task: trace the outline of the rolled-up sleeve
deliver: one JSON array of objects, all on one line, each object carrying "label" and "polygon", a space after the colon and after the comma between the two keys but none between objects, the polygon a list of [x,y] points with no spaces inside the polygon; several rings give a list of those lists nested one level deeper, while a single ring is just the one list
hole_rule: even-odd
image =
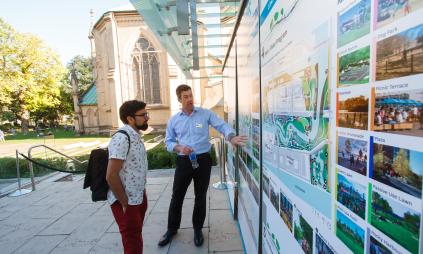
[{"label": "rolled-up sleeve", "polygon": [[209,124],[218,131],[222,134],[223,134],[226,140],[229,140],[230,137],[235,134],[235,131],[231,128],[229,124],[227,124],[224,120],[220,118],[213,112],[209,110],[206,111],[208,111],[210,116],[209,119]]},{"label": "rolled-up sleeve", "polygon": [[128,152],[129,146],[129,142],[128,137],[124,136],[126,135],[121,133],[116,133],[112,138],[110,142],[108,147],[109,155],[109,159],[113,159],[126,160],[126,159]]},{"label": "rolled-up sleeve", "polygon": [[169,152],[174,152],[173,148],[177,145],[176,138],[176,134],[174,128],[172,119],[171,118],[168,122],[166,130],[166,136],[165,141],[168,153]]}]

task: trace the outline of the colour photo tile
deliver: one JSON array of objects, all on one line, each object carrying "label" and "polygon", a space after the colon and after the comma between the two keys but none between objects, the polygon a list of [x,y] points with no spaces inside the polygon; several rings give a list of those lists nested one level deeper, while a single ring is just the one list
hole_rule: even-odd
[{"label": "colour photo tile", "polygon": [[282,219],[285,223],[289,230],[292,232],[292,228],[293,212],[293,206],[291,201],[286,197],[282,191],[280,193],[280,215]]},{"label": "colour photo tile", "polygon": [[405,135],[423,137],[423,89],[416,89],[412,90],[384,93],[376,93],[375,99],[374,120],[373,130],[376,131],[392,133],[401,135]]},{"label": "colour photo tile", "polygon": [[337,221],[336,226],[336,234],[339,239],[355,254],[364,254],[364,240],[365,234],[363,229],[357,225],[349,218],[337,209],[336,217]]},{"label": "colour photo tile", "polygon": [[392,252],[381,243],[375,238],[372,235],[370,238],[370,254],[392,254]]},{"label": "colour photo tile", "polygon": [[295,209],[294,216],[294,236],[296,240],[304,252],[304,253],[308,254],[312,254],[313,252],[313,229],[310,225],[304,218],[301,214],[298,209]]},{"label": "colour photo tile", "polygon": [[367,158],[368,160],[367,151],[367,141],[359,140],[347,137],[342,136],[338,136],[338,151],[337,164],[343,167],[351,170],[365,176],[367,175]]},{"label": "colour photo tile", "polygon": [[423,7],[423,0],[377,0],[377,28],[379,28],[398,20]]},{"label": "colour photo tile", "polygon": [[267,175],[263,174],[263,192],[267,195],[265,196],[269,197],[269,179]]},{"label": "colour photo tile", "polygon": [[338,126],[340,127],[357,129],[366,130],[368,129],[368,114],[369,98],[364,95],[356,95],[358,96],[345,98],[344,100],[338,99]]},{"label": "colour photo tile", "polygon": [[423,23],[417,26],[377,42],[376,49],[376,81],[384,80],[401,77],[423,73]]},{"label": "colour photo tile", "polygon": [[339,78],[338,83],[338,87],[348,86],[349,85],[364,84],[369,82],[370,64],[370,45],[365,47],[357,50],[351,53],[344,55],[339,58],[339,67],[338,74]]},{"label": "colour photo tile", "polygon": [[373,191],[372,195],[371,212],[371,224],[400,245],[412,253],[417,254],[419,248],[420,224],[421,214],[386,196],[383,196],[377,192]]},{"label": "colour photo tile", "polygon": [[407,149],[399,148],[382,144],[374,143],[373,146],[373,167],[371,177],[375,180],[390,186],[420,199],[422,198],[422,186],[423,164],[423,153]]},{"label": "colour photo tile", "polygon": [[270,200],[273,206],[278,213],[279,211],[279,191],[276,190],[274,185],[271,182],[270,185]]},{"label": "colour photo tile", "polygon": [[344,46],[344,45],[362,37],[370,32],[370,25],[371,13],[370,0],[362,0],[348,10],[343,13],[338,15],[338,47]]},{"label": "colour photo tile", "polygon": [[333,250],[332,250],[320,236],[318,233],[315,234],[316,238],[316,246],[317,254],[334,254]]},{"label": "colour photo tile", "polygon": [[367,191],[366,186],[360,184],[349,179],[341,174],[338,173],[337,197],[337,201],[344,205],[346,207],[364,220],[365,216],[366,201]]}]

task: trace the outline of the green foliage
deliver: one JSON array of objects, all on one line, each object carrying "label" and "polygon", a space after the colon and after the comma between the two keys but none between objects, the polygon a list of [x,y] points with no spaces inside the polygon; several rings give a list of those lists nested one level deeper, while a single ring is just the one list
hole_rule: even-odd
[{"label": "green foliage", "polygon": [[[7,157],[3,158],[0,158],[0,179],[8,179],[17,177],[16,166],[16,159],[11,157]],[[68,159],[63,157],[54,157],[52,158],[42,159],[38,158],[34,158],[34,160],[45,165],[62,170],[66,170],[66,167]],[[27,160],[21,158],[19,161],[20,174],[22,178],[26,178],[30,177],[28,162]],[[54,172],[52,170],[33,164],[33,168],[35,177],[42,176]],[[75,162],[75,170],[79,171],[81,170],[85,170],[87,165],[86,163],[82,164]],[[76,156],[75,158],[81,161],[87,160],[89,156],[88,154],[86,155]]]},{"label": "green foliage", "polygon": [[59,115],[57,108],[61,103],[60,92],[60,87],[63,86],[62,81],[65,70],[56,54],[37,37],[30,34],[24,34],[16,32],[12,27],[0,19],[0,110],[6,109],[14,115],[16,120],[21,120],[23,131],[26,132],[28,128],[29,111],[36,121],[42,119],[49,121],[54,121]]},{"label": "green foliage", "polygon": [[339,67],[341,71],[346,69],[347,68],[352,66],[365,64],[369,64],[370,54],[370,46],[368,46],[363,48],[346,55],[341,57],[339,63]]},{"label": "green foliage", "polygon": [[[177,155],[174,153],[169,153],[163,143],[162,143],[157,146],[151,150],[147,151],[147,155],[149,167],[149,169],[156,169],[175,168],[176,166],[176,161]],[[211,152],[212,161],[214,166],[217,165],[216,157],[213,146]]]},{"label": "green foliage", "polygon": [[171,168],[175,168],[176,166],[176,156],[178,156],[174,153],[169,153],[166,149],[165,145],[162,143],[147,152],[148,163],[149,165],[149,169],[156,169]]},{"label": "green foliage", "polygon": [[66,67],[67,71],[66,78],[66,84],[70,86],[71,82],[71,73],[73,68],[75,68],[76,78],[77,76],[78,82],[78,96],[80,96],[84,94],[87,90],[93,83],[94,82],[93,71],[92,59],[88,57],[80,56],[82,55],[78,55],[74,57],[73,57],[69,63],[67,63]]}]

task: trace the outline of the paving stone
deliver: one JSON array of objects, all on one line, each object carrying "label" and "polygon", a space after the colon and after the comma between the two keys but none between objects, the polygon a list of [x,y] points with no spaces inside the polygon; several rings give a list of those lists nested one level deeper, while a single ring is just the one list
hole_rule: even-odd
[{"label": "paving stone", "polygon": [[52,236],[36,236],[31,239],[13,253],[16,254],[38,254],[49,253],[62,241],[66,238],[66,235],[56,235]]},{"label": "paving stone", "polygon": [[194,238],[194,233],[192,229],[180,229],[176,235],[175,235],[170,244],[169,253],[181,253],[188,254],[193,253],[191,254],[204,253],[208,253],[208,231],[203,229],[204,241],[203,245],[199,247],[195,246],[194,243],[193,236]]},{"label": "paving stone", "polygon": [[40,231],[39,235],[48,235],[67,234],[71,234],[73,230],[86,221],[87,218],[99,209],[99,205],[95,204],[79,204],[68,213],[61,217],[41,232]]},{"label": "paving stone", "polygon": [[209,251],[243,251],[242,243],[237,226],[237,222],[232,219],[232,213],[228,210],[213,210],[210,216],[210,236],[209,245],[210,243]]},{"label": "paving stone", "polygon": [[105,233],[100,240],[88,253],[93,254],[112,254],[123,253],[123,249],[122,244],[120,233]]},{"label": "paving stone", "polygon": [[[21,197],[13,198],[5,197],[0,199],[0,239],[1,253],[51,253],[55,254],[94,253],[123,253],[120,234],[108,203],[104,201],[100,202],[91,202],[91,191],[82,189],[83,179],[80,175],[70,182],[42,182],[37,185],[37,190]],[[193,243],[192,215],[194,202],[193,183],[189,187],[183,206],[181,228],[170,245],[160,248],[156,245],[166,230],[168,213],[172,191],[174,170],[156,170],[148,174],[147,194],[150,199],[143,229],[144,247],[144,253],[170,253],[243,253],[236,221],[232,220],[228,205],[228,197],[225,191],[214,190],[210,185],[207,196],[207,213],[203,231],[206,241],[203,247],[197,248]],[[218,178],[218,171],[213,167],[211,183]]]},{"label": "paving stone", "polygon": [[11,253],[20,247],[28,241],[42,229],[44,228],[53,221],[49,219],[22,219],[18,220],[14,220],[13,222],[8,222],[10,223],[6,225],[15,229],[3,235],[0,239],[1,253],[4,254]]}]

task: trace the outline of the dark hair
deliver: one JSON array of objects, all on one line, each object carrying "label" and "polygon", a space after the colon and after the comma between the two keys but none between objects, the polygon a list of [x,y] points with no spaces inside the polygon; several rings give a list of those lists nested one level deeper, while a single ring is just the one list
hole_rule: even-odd
[{"label": "dark hair", "polygon": [[187,85],[183,84],[179,85],[176,89],[176,94],[178,99],[182,98],[181,97],[182,92],[191,90],[191,87]]},{"label": "dark hair", "polygon": [[127,118],[129,116],[134,116],[136,112],[140,110],[145,109],[146,105],[147,104],[142,101],[136,100],[129,100],[131,101],[127,101],[122,104],[119,109],[119,116],[121,121],[126,124],[128,123]]}]

